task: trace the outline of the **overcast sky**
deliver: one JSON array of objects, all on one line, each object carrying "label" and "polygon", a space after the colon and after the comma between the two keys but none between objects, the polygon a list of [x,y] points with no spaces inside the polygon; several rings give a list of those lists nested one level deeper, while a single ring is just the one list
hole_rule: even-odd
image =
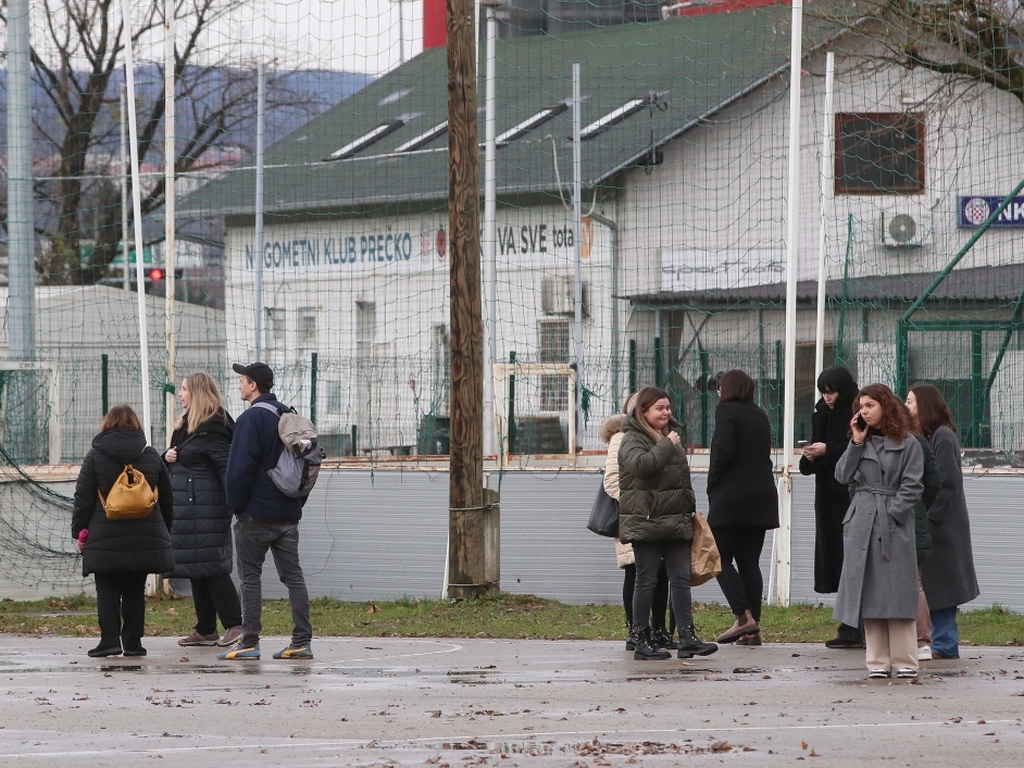
[{"label": "overcast sky", "polygon": [[265,57],[277,59],[284,67],[319,68],[362,72],[379,75],[396,66],[400,58],[400,11],[402,7],[406,60],[422,49],[422,0],[313,0],[256,0],[245,12],[245,16],[221,27],[228,38],[250,40],[255,50],[263,49]]}]

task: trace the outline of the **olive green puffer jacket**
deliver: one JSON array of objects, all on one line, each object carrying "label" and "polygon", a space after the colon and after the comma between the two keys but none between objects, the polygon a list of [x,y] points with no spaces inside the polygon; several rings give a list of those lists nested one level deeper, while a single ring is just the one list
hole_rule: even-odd
[{"label": "olive green puffer jacket", "polygon": [[624,436],[618,450],[620,502],[619,537],[622,543],[664,541],[691,540],[693,536],[693,515],[695,511],[695,496],[691,485],[689,468],[683,447],[674,445],[667,436],[656,443],[630,414],[624,421],[622,427]]}]

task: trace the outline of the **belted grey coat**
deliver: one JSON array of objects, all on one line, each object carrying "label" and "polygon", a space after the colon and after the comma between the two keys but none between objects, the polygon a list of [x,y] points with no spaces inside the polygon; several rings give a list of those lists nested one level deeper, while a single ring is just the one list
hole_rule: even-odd
[{"label": "belted grey coat", "polygon": [[902,441],[873,434],[860,445],[851,444],[836,465],[836,480],[844,484],[855,483],[853,498],[843,522],[844,562],[834,612],[835,620],[856,627],[862,619],[914,619],[917,613],[918,589],[915,525],[915,507],[923,492],[923,451],[916,438],[910,434]]}]

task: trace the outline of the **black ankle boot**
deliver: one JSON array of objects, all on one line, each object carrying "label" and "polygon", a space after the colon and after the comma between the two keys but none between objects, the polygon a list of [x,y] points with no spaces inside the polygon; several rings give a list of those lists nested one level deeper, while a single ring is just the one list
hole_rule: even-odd
[{"label": "black ankle boot", "polygon": [[660,648],[671,649],[677,648],[677,644],[672,637],[665,629],[654,629],[652,632],[652,640],[655,645]]},{"label": "black ankle boot", "polygon": [[634,652],[634,660],[648,660],[653,659],[662,660],[670,658],[671,654],[667,651],[660,649],[653,643],[651,629],[648,627],[644,627],[639,630],[637,635]]},{"label": "black ankle boot", "polygon": [[701,641],[696,635],[694,624],[688,626],[680,629],[680,637],[678,645],[678,658],[691,658],[696,655],[701,656],[706,656],[715,653],[718,649],[717,644]]},{"label": "black ankle boot", "polygon": [[631,651],[635,650],[639,633],[639,629],[635,628],[630,628],[626,640],[626,650]]}]

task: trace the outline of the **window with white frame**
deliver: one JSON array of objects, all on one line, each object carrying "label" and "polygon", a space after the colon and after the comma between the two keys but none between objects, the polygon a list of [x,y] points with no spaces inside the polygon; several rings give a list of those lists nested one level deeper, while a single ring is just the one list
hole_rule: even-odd
[{"label": "window with white frame", "polygon": [[282,350],[287,348],[287,335],[286,312],[285,308],[265,307],[265,345],[267,350]]},{"label": "window with white frame", "polygon": [[299,346],[307,348],[315,348],[317,341],[317,315],[315,307],[303,307],[298,309],[298,340]]}]

